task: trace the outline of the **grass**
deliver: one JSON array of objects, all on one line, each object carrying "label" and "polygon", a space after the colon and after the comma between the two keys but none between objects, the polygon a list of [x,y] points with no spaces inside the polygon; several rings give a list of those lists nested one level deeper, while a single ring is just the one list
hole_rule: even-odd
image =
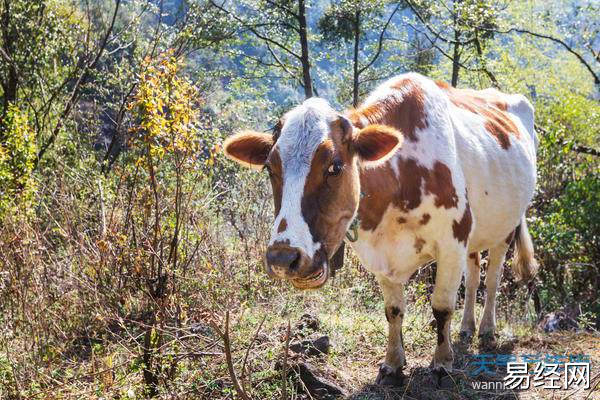
[{"label": "grass", "polygon": [[[491,399],[515,398],[528,399],[574,398],[598,398],[599,391],[555,392],[538,388],[519,392],[507,390],[489,391],[473,389],[468,372],[470,356],[481,351],[477,340],[467,346],[458,344],[458,331],[462,309],[455,313],[453,319],[453,337],[455,353],[455,372],[438,382],[428,369],[435,343],[435,334],[430,325],[431,314],[426,297],[416,282],[408,287],[409,300],[404,332],[407,360],[405,386],[395,389],[380,388],[372,385],[385,353],[387,330],[381,296],[374,280],[354,266],[346,268],[333,283],[318,291],[297,292],[283,285],[263,279],[262,285],[275,285],[268,290],[275,293],[266,301],[242,301],[231,313],[231,335],[233,364],[237,374],[250,396],[256,399],[282,398],[282,376],[277,366],[284,354],[287,325],[289,320],[292,338],[303,332],[297,331],[296,324],[305,313],[315,315],[321,323],[317,333],[329,335],[333,350],[327,355],[310,361],[322,376],[339,385],[354,399],[380,399],[395,398],[418,399]],[[95,398],[136,399],[145,397],[140,360],[130,349],[135,348],[135,337],[120,337],[117,333],[92,340],[71,343],[77,348],[69,354],[62,349],[48,347],[46,356],[47,364],[27,386],[20,385],[22,398],[39,399],[90,399]],[[181,357],[171,380],[161,388],[160,398],[217,399],[236,398],[226,366],[222,342],[209,322],[221,323],[218,313],[196,319],[189,337],[162,351],[167,355],[163,362],[167,365],[170,357]],[[578,332],[542,333],[525,320],[518,322],[501,320],[498,329],[497,347],[490,351],[501,354],[524,354],[535,352],[554,354],[589,354],[592,359],[592,376],[598,386],[598,374],[594,368],[600,361],[600,338],[597,334]],[[27,364],[27,355],[18,355],[6,348],[0,354],[0,375],[6,385],[14,374],[12,368],[24,368]],[[307,394],[300,392],[293,375],[287,385],[287,398],[309,398]],[[4,387],[4,396],[17,398],[13,388],[12,393]]]}]

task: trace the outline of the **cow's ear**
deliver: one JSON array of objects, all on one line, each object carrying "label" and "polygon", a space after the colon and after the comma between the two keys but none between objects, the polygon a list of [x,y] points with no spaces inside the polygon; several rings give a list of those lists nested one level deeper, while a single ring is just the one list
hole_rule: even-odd
[{"label": "cow's ear", "polygon": [[254,169],[261,169],[264,165],[274,143],[272,134],[249,131],[245,131],[233,135],[225,140],[223,147],[227,157],[247,167]]},{"label": "cow's ear", "polygon": [[395,154],[396,150],[400,147],[403,141],[403,137],[401,133],[394,128],[384,125],[373,124],[362,129],[354,136],[352,144],[354,150],[357,154],[362,165],[366,167],[374,167],[383,163]]}]

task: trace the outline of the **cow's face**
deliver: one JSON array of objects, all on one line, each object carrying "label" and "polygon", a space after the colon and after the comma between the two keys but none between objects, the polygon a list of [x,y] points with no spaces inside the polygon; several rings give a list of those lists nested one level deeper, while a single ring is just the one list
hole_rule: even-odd
[{"label": "cow's face", "polygon": [[359,168],[369,168],[384,162],[390,157],[401,143],[402,139],[398,132],[388,126],[372,125],[358,131],[346,118],[333,110],[324,99],[312,98],[288,112],[282,119],[275,135],[247,131],[231,136],[223,145],[227,156],[243,165],[268,171],[272,185],[275,208],[275,218],[266,255],[266,269],[269,275],[290,280],[296,288],[320,288],[327,280],[330,273],[328,261],[340,245],[358,207],[360,195]]}]

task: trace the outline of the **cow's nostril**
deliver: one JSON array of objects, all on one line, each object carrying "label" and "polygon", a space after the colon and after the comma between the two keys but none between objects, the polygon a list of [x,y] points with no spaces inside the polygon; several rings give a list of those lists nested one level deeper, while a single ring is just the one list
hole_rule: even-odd
[{"label": "cow's nostril", "polygon": [[273,249],[269,249],[266,256],[268,264],[272,267],[278,267],[284,269],[288,269],[293,270],[298,268],[300,257],[300,253],[297,249],[291,248],[275,248]]}]

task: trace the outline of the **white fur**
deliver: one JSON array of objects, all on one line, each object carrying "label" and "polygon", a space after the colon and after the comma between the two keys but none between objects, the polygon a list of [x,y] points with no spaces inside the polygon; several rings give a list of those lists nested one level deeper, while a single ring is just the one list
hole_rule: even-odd
[{"label": "white fur", "polygon": [[[314,154],[318,147],[328,136],[330,132],[329,124],[335,112],[324,99],[317,98],[311,98],[287,113],[285,117],[285,122],[276,145],[279,151],[283,168],[283,187],[281,209],[273,225],[270,244],[277,242],[289,240],[289,245],[303,250],[309,257],[313,257],[316,251],[320,248],[321,244],[314,241],[307,224],[302,215],[301,204],[305,184]],[[277,228],[284,217],[287,223],[287,228],[279,234]]]}]

